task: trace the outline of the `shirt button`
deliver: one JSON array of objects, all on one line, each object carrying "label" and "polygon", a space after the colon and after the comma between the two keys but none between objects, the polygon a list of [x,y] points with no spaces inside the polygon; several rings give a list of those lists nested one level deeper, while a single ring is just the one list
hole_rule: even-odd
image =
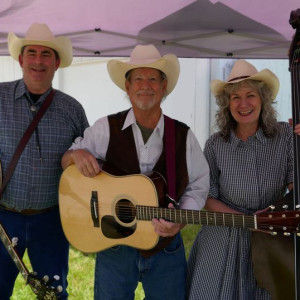
[{"label": "shirt button", "polygon": [[37,106],[32,105],[30,108],[32,112],[35,112],[37,108],[35,107]]}]

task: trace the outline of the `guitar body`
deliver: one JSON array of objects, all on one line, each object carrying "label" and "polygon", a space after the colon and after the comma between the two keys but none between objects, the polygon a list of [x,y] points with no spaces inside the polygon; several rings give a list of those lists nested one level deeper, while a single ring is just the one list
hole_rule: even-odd
[{"label": "guitar body", "polygon": [[111,175],[103,171],[95,177],[91,178],[83,176],[77,169],[75,165],[70,165],[63,173],[60,181],[59,192],[59,203],[62,226],[69,243],[82,252],[91,253],[97,252],[118,245],[125,245],[144,250],[153,248],[158,243],[158,236],[154,231],[153,225],[149,221],[137,220],[135,213],[135,205],[158,206],[161,201],[159,197],[165,193],[163,191],[165,183],[158,173],[154,173],[152,178],[141,174],[121,176],[117,176]]}]

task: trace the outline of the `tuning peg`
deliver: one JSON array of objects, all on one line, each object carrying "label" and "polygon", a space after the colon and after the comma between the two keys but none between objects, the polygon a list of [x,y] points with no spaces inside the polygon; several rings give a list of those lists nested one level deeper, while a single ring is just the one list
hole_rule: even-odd
[{"label": "tuning peg", "polygon": [[49,280],[49,276],[48,275],[44,275],[42,279],[42,280],[44,283],[48,283]]},{"label": "tuning peg", "polygon": [[291,233],[288,232],[284,232],[284,235],[287,236],[291,236]]},{"label": "tuning peg", "polygon": [[274,205],[270,205],[269,207],[271,210],[272,212],[275,208],[275,206]]},{"label": "tuning peg", "polygon": [[298,204],[294,207],[299,210],[300,208],[300,204]]},{"label": "tuning peg", "polygon": [[60,278],[60,276],[59,275],[54,275],[53,279],[54,278],[57,282]]},{"label": "tuning peg", "polygon": [[18,242],[18,238],[16,237],[14,237],[11,239],[12,247],[15,247],[16,246]]},{"label": "tuning peg", "polygon": [[58,287],[57,285],[56,291],[57,289],[57,293],[61,293],[63,290],[63,288],[60,284]]},{"label": "tuning peg", "polygon": [[284,205],[282,206],[283,210],[287,210],[288,209],[288,205]]}]

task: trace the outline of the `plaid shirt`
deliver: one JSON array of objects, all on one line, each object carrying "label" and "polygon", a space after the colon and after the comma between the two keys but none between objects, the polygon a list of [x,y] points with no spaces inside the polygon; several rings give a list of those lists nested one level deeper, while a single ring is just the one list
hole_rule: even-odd
[{"label": "plaid shirt", "polygon": [[[76,137],[82,136],[85,129],[89,125],[84,110],[80,103],[73,98],[59,91],[56,91],[53,101],[48,109],[43,116],[21,155],[14,172],[0,200],[0,203],[8,207],[19,210],[28,209],[44,209],[58,204],[58,187],[60,176],[62,172],[61,163],[62,156],[68,149]],[[47,96],[49,91],[42,95],[35,104],[31,99],[22,79],[12,82],[0,83],[0,158],[4,175],[16,148],[24,133],[36,113]]]}]

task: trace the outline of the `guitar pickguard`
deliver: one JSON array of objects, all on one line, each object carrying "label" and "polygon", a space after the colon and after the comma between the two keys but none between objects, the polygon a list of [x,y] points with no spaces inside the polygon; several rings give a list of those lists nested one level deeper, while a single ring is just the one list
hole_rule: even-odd
[{"label": "guitar pickguard", "polygon": [[135,209],[133,204],[127,199],[122,199],[118,200],[115,206],[115,216],[109,215],[104,215],[101,220],[101,226],[100,225],[100,217],[101,211],[99,211],[98,192],[96,191],[92,191],[91,199],[90,203],[91,217],[95,228],[96,227],[101,227],[102,232],[105,237],[111,239],[120,239],[125,238],[131,235],[135,232],[136,228],[136,223],[131,225],[130,224],[135,221]]},{"label": "guitar pickguard", "polygon": [[103,235],[108,238],[113,239],[120,239],[128,237],[134,233],[136,229],[136,224],[132,225],[134,226],[126,227],[122,226],[117,222],[113,216],[104,216],[101,221],[101,226]]}]

